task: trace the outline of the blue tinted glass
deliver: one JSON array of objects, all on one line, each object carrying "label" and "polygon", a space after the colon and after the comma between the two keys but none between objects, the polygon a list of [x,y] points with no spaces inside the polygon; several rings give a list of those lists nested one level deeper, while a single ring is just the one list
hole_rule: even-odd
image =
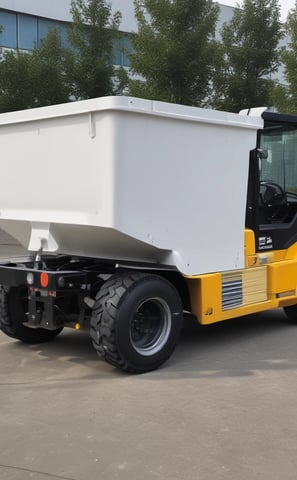
[{"label": "blue tinted glass", "polygon": [[60,32],[61,43],[62,47],[68,48],[72,48],[72,47],[68,39],[68,29],[69,25],[70,24],[66,23],[59,22],[58,25]]},{"label": "blue tinted glass", "polygon": [[41,43],[43,39],[47,36],[48,32],[51,28],[55,28],[57,25],[58,24],[54,21],[43,19],[39,19],[38,22],[38,45],[40,46]]},{"label": "blue tinted glass", "polygon": [[18,19],[18,24],[19,42],[18,47],[22,49],[33,49],[37,44],[37,18],[26,15],[19,14]]},{"label": "blue tinted glass", "polygon": [[132,45],[130,38],[126,35],[124,35],[120,37],[122,38],[117,39],[114,41],[113,52],[113,64],[116,65],[124,66],[129,67],[130,65],[130,61],[128,58],[127,53],[131,52],[133,50]]},{"label": "blue tinted glass", "polygon": [[123,66],[129,67],[130,65],[130,61],[127,55],[127,54],[132,52],[133,50],[132,43],[129,37],[128,36],[124,36],[122,40],[123,58]]},{"label": "blue tinted glass", "polygon": [[68,23],[57,21],[50,20],[39,18],[38,21],[38,43],[39,47],[42,42],[42,41],[47,35],[50,29],[56,28],[60,36],[61,44],[64,47],[71,47],[71,46],[68,40]]},{"label": "blue tinted glass", "polygon": [[121,41],[120,39],[116,39],[114,42],[113,47],[113,64],[116,65],[122,65],[122,58],[121,45]]},{"label": "blue tinted glass", "polygon": [[17,46],[17,33],[16,24],[17,26],[16,18],[16,14],[0,11],[0,24],[3,29],[1,34],[0,32],[0,45],[5,47],[9,47],[16,48]]}]

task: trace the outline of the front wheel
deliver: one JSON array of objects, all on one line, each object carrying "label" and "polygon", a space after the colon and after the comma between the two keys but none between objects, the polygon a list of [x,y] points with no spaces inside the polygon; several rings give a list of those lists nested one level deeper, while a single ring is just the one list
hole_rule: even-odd
[{"label": "front wheel", "polygon": [[131,272],[133,273],[117,274],[107,281],[97,295],[91,322],[91,336],[94,347],[101,356],[109,363],[125,371],[132,373],[143,373],[156,369],[161,365],[171,356],[178,340],[182,323],[182,304],[178,293],[174,286],[163,278],[156,275]]},{"label": "front wheel", "polygon": [[297,323],[297,304],[294,305],[285,307],[283,307],[283,309],[288,319],[291,323]]},{"label": "front wheel", "polygon": [[0,329],[8,336],[22,341],[25,343],[31,343],[31,344],[47,342],[55,338],[64,328],[60,328],[55,330],[49,330],[38,328],[30,328],[26,326],[26,314],[28,307],[28,289],[24,286],[20,286],[16,287],[11,287],[7,292],[2,286],[0,294]]}]

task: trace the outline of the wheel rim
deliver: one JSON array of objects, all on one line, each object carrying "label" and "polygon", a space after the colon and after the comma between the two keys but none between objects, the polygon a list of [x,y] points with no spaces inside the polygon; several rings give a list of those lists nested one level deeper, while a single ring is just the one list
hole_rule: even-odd
[{"label": "wheel rim", "polygon": [[138,307],[132,319],[130,333],[130,337],[133,348],[140,354],[146,356],[150,356],[156,354],[163,348],[167,341],[171,330],[171,325],[172,321],[171,312],[167,302],[160,298],[156,297],[142,302]]}]

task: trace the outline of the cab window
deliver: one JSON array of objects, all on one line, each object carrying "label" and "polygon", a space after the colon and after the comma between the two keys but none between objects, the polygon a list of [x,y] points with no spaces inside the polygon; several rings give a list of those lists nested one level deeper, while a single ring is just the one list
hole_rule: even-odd
[{"label": "cab window", "polygon": [[260,158],[259,163],[260,175],[259,197],[260,213],[260,223],[287,223],[291,222],[297,212],[297,131],[293,128],[280,129],[273,127],[262,132],[260,142]]}]

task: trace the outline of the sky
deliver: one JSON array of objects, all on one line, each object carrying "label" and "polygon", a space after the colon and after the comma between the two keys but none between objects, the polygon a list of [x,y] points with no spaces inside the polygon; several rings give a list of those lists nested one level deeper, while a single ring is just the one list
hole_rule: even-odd
[{"label": "sky", "polygon": [[[279,0],[279,1],[281,8],[281,20],[284,21],[286,20],[288,11],[294,7],[295,5],[295,0]],[[239,0],[220,0],[219,3],[221,3],[225,5],[234,6],[238,3],[240,5],[242,2]]]}]

